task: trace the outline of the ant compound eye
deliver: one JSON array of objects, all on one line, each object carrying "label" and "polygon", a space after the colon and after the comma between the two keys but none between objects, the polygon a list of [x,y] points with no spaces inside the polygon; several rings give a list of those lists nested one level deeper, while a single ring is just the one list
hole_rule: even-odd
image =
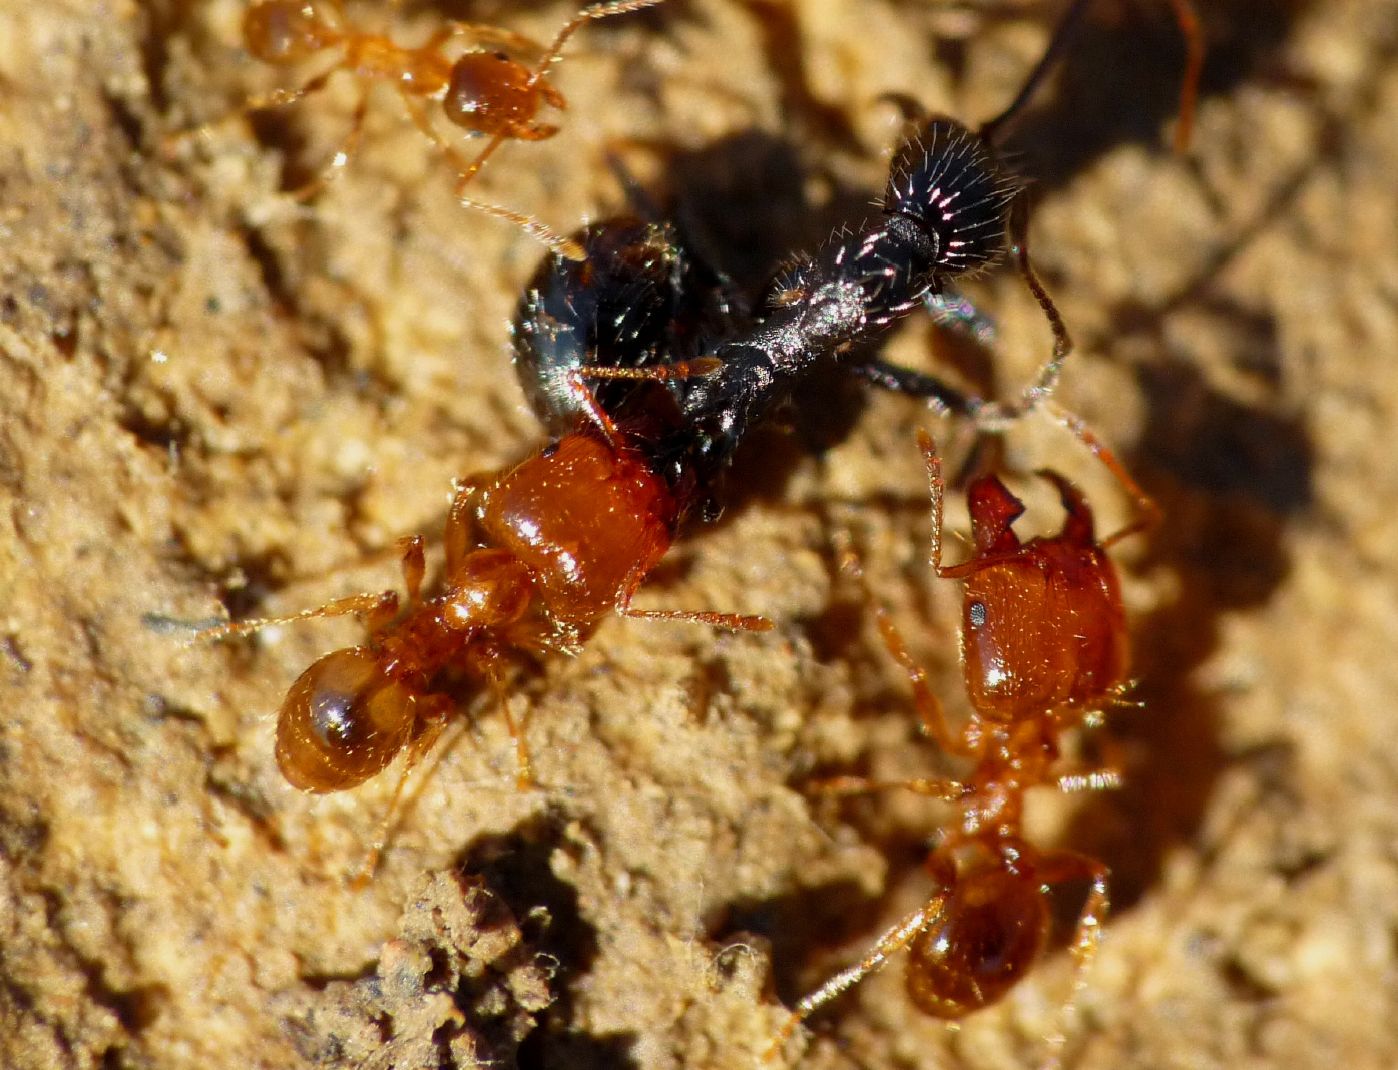
[{"label": "ant compound eye", "polygon": [[986,604],[982,601],[977,600],[970,603],[967,610],[967,620],[972,629],[981,629],[985,627],[988,617]]},{"label": "ant compound eye", "polygon": [[885,196],[884,211],[913,219],[935,237],[937,266],[942,273],[954,276],[992,263],[1004,251],[1009,207],[1019,187],[1004,173],[985,141],[955,120],[940,118],[929,123],[920,134],[908,140],[894,159]]},{"label": "ant compound eye", "polygon": [[376,656],[364,647],[335,651],[314,662],[291,687],[278,720],[276,756],[285,778],[298,789],[317,792],[342,790],[357,785],[382,771],[405,745],[414,722],[413,696],[403,684],[383,674]]}]

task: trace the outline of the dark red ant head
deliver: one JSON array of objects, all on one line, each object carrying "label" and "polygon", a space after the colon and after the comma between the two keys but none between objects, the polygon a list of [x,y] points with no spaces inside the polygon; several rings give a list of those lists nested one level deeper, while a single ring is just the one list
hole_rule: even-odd
[{"label": "dark red ant head", "polygon": [[1002,169],[985,141],[962,124],[950,118],[936,118],[903,145],[893,161],[884,201],[884,211],[913,219],[929,231],[937,242],[936,263],[939,272],[950,277],[979,269],[995,261],[1005,249],[1009,209],[1019,187]]},{"label": "dark red ant head", "polygon": [[1004,484],[997,476],[992,474],[978,478],[971,483],[967,491],[968,507],[971,519],[974,544],[978,556],[990,553],[1009,553],[1018,549],[1022,543],[1012,529],[1013,522],[1025,512],[1024,504]]},{"label": "dark red ant head", "polygon": [[268,0],[252,5],[245,14],[243,26],[244,39],[250,52],[258,59],[269,64],[291,64],[306,59],[333,43],[333,31],[318,15],[313,3],[288,0]]},{"label": "dark red ant head", "polygon": [[295,788],[316,793],[344,790],[359,785],[386,768],[407,743],[415,723],[414,696],[408,687],[384,673],[380,657],[365,647],[337,650],[318,659],[295,681],[282,706],[277,726],[276,757],[283,775]]}]

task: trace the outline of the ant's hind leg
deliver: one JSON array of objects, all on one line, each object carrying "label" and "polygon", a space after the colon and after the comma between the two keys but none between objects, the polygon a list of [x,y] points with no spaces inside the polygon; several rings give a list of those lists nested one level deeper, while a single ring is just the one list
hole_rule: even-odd
[{"label": "ant's hind leg", "polygon": [[884,933],[860,962],[837,973],[798,1002],[795,1010],[773,1037],[763,1057],[763,1062],[769,1062],[776,1058],[783,1047],[803,1021],[819,1009],[886,965],[889,957],[910,944],[932,921],[941,909],[945,899],[944,895],[936,895],[921,908]]},{"label": "ant's hind leg", "polygon": [[409,776],[419,761],[433,746],[440,736],[454,708],[452,701],[444,695],[429,694],[417,696],[415,701],[416,719],[420,728],[409,744],[394,792],[382,819],[375,839],[365,860],[358,873],[351,878],[349,884],[354,891],[362,890],[373,878],[388,842],[394,824],[401,812],[404,792]]},{"label": "ant's hind leg", "polygon": [[629,605],[619,608],[620,615],[627,618],[654,621],[678,621],[704,624],[721,629],[740,631],[770,631],[774,626],[773,620],[763,616],[710,611],[666,610],[633,610]]},{"label": "ant's hind leg", "polygon": [[1039,1070],[1057,1070],[1066,1037],[1065,1027],[1075,1010],[1077,999],[1086,985],[1086,973],[1099,949],[1102,925],[1110,908],[1108,885],[1109,871],[1103,863],[1084,855],[1069,851],[1053,851],[1039,857],[1036,873],[1045,885],[1082,881],[1088,881],[1089,891],[1079,916],[1071,949],[1074,959],[1074,976],[1072,988],[1063,1006],[1057,1031],[1049,1038],[1050,1052]]},{"label": "ant's hind leg", "polygon": [[485,679],[495,698],[515,748],[516,770],[516,788],[520,791],[527,791],[537,786],[532,764],[532,758],[527,738],[524,718],[517,719],[511,709],[504,671],[501,667],[502,656],[494,649],[477,649],[470,654],[472,670]]},{"label": "ant's hind leg", "polygon": [[349,130],[321,171],[300,186],[286,192],[292,199],[302,202],[310,201],[342,174],[345,168],[358,151],[362,143],[364,126],[368,110],[369,96],[367,87],[362,90],[351,119]]},{"label": "ant's hind leg", "polygon": [[201,630],[195,634],[194,641],[216,641],[235,636],[249,635],[266,628],[314,619],[353,615],[363,615],[366,628],[371,634],[380,630],[396,617],[399,607],[399,595],[393,591],[385,591],[377,594],[362,593],[331,601],[321,606],[284,616],[232,621]]},{"label": "ant's hind leg", "polygon": [[[911,655],[902,634],[883,605],[875,598],[858,558],[846,537],[840,537],[835,547],[841,570],[855,578],[861,585],[867,602],[875,613],[880,635],[889,654],[903,670],[913,691],[914,702],[925,731],[945,753],[962,755],[969,753],[964,743],[953,736],[947,724],[942,704],[930,685],[926,671]],[[940,565],[940,529],[941,519],[940,498],[938,494],[936,513],[936,536],[933,541],[936,560]],[[960,797],[959,784],[956,790],[940,797],[954,799]],[[923,794],[938,794],[934,790]]]}]

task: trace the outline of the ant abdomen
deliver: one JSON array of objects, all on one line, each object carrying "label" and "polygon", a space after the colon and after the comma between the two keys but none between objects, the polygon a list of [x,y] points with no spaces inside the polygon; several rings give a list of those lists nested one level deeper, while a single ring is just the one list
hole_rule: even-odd
[{"label": "ant abdomen", "polygon": [[1049,930],[1049,910],[1039,884],[1029,876],[992,864],[956,877],[935,917],[910,943],[906,968],[907,989],[914,1004],[926,1014],[945,1019],[957,1019],[996,1002],[1028,972],[1041,953]]},{"label": "ant abdomen", "polygon": [[987,266],[1000,257],[1006,245],[1006,208],[1020,187],[999,165],[994,154],[982,138],[954,119],[937,117],[904,144],[892,164],[884,202],[885,212],[913,220],[930,236],[935,246],[932,258],[938,273],[951,277]]},{"label": "ant abdomen", "polygon": [[[626,216],[591,224],[573,237],[587,256],[581,262],[554,255],[546,258],[527,286],[511,323],[515,370],[530,406],[549,431],[562,435],[575,427],[587,414],[571,378],[582,366],[620,366],[640,368],[693,355],[681,347],[696,330],[705,296],[695,295],[689,259],[672,226]],[[590,388],[601,408],[614,418],[635,407],[629,401],[636,397],[644,408],[667,388],[655,382],[603,381]]]},{"label": "ant abdomen", "polygon": [[296,788],[317,794],[353,788],[384,770],[408,742],[417,720],[414,690],[384,671],[381,656],[368,648],[356,647],[332,651],[309,666],[291,687],[282,706],[277,726],[276,757],[283,775]]},{"label": "ant abdomen", "polygon": [[301,62],[334,43],[332,31],[316,15],[311,5],[280,0],[252,4],[245,14],[243,22],[243,36],[247,49],[256,59],[270,64],[285,65]]}]

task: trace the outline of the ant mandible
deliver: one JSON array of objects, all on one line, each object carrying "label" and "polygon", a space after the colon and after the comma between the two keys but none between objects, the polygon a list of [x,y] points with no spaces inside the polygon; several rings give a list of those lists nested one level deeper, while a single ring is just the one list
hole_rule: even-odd
[{"label": "ant mandible", "polygon": [[[968,562],[942,564],[943,480],[940,456],[926,431],[919,435],[931,489],[933,520],[930,562],[939,578],[964,580],[960,642],[971,715],[959,734],[950,731],[940,702],[885,609],[875,609],[884,643],[910,681],[923,728],[944,752],[972,763],[965,779],[927,778],[892,783],[841,776],[821,783],[820,790],[841,795],[900,786],[953,804],[958,812],[925,862],[937,889],[922,906],[885,932],[859,962],[835,975],[800,1001],[767,1050],[771,1060],[804,1019],[882,967],[900,950],[907,949],[906,982],[911,1001],[927,1015],[954,1021],[999,1000],[1026,975],[1042,952],[1050,930],[1049,889],[1080,880],[1089,886],[1073,940],[1075,983],[1064,1011],[1071,1007],[1099,945],[1101,926],[1109,908],[1108,871],[1101,862],[1071,850],[1037,848],[1022,836],[1023,802],[1028,789],[1051,785],[1063,791],[1101,790],[1120,784],[1116,768],[1066,772],[1059,766],[1062,735],[1120,701],[1129,685],[1129,640],[1116,570],[1106,552],[1112,545],[1159,522],[1159,510],[1109,450],[1077,417],[1052,411],[1101,460],[1136,504],[1138,518],[1106,539],[1096,537],[1092,510],[1078,487],[1053,470],[1037,473],[1055,487],[1066,515],[1059,534],[1021,541],[1012,526],[1025,507],[995,474],[979,477],[966,489],[975,550]],[[859,575],[858,562],[847,549],[843,565]]]},{"label": "ant mandible", "polygon": [[[421,46],[401,46],[385,34],[357,29],[341,0],[256,0],[244,15],[243,39],[252,56],[270,65],[291,66],[336,49],[341,54],[329,68],[295,88],[283,88],[245,102],[235,116],[296,102],[325,88],[337,72],[346,71],[361,81],[360,93],[348,131],[328,163],[317,176],[292,193],[300,200],[314,196],[339,174],[360,146],[372,83],[383,82],[396,86],[413,123],[446,156],[458,173],[456,195],[462,204],[514,223],[565,256],[581,258],[576,244],[559,236],[533,216],[467,196],[466,190],[484,165],[506,140],[536,141],[554,137],[560,127],[538,119],[545,106],[562,110],[567,100],[548,78],[548,70],[558,61],[568,40],[586,23],[655,6],[665,0],[604,0],[582,9],[564,23],[546,48],[520,33],[493,26],[455,20],[435,32]],[[485,147],[468,160],[435,127],[427,103],[439,103],[447,120],[470,135],[489,137]],[[488,46],[451,58],[446,46],[463,37]],[[533,67],[514,59],[504,49],[540,55]]]}]

